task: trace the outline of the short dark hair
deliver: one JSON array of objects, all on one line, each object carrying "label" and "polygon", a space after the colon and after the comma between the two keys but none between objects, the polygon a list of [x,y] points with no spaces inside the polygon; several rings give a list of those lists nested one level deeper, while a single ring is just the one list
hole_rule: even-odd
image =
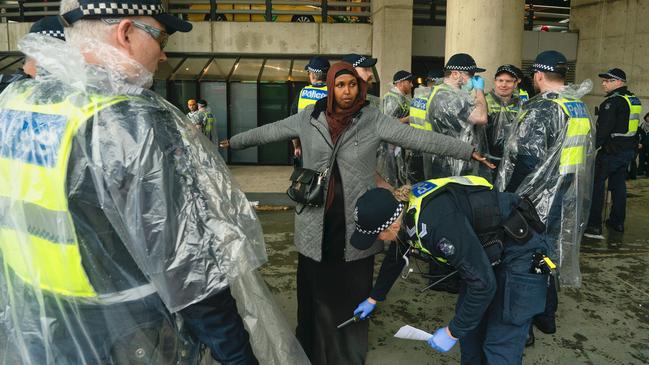
[{"label": "short dark hair", "polygon": [[544,75],[547,80],[550,81],[554,82],[561,81],[565,82],[566,78],[565,74],[561,73],[551,72],[545,72]]}]

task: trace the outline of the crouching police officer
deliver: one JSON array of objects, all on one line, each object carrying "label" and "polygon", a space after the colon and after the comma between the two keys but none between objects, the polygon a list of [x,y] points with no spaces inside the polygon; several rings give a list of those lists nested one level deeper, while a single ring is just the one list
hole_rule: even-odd
[{"label": "crouching police officer", "polygon": [[425,181],[412,186],[408,204],[397,201],[389,191],[379,188],[370,190],[360,197],[356,206],[356,229],[351,239],[352,245],[359,249],[369,248],[377,239],[392,241],[370,297],[358,306],[354,313],[363,320],[373,311],[378,301],[383,301],[405,265],[405,255],[441,262],[457,268],[462,284],[454,316],[447,326],[438,329],[427,342],[434,350],[448,352],[459,339],[461,346],[461,364],[521,364],[526,338],[534,315],[543,312],[545,307],[547,286],[554,265],[546,255],[554,252],[549,242],[537,232],[543,232],[544,228],[531,202],[514,194],[497,192],[484,178],[473,176],[456,176]]}]

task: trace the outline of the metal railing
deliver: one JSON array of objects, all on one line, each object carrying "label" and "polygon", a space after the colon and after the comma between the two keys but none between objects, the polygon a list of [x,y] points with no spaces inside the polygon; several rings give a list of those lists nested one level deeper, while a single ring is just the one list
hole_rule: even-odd
[{"label": "metal railing", "polygon": [[[352,0],[342,1],[320,0],[167,0],[168,11],[185,19],[195,21],[211,20],[218,21],[272,21],[309,22],[370,22],[371,16],[371,0]],[[0,2],[0,22],[15,21],[21,22],[38,20],[41,16],[58,15],[60,1],[34,0],[5,0]]]},{"label": "metal railing", "polygon": [[[525,7],[525,30],[558,31],[567,31],[569,28],[570,10],[570,6],[560,6],[536,4],[532,1],[527,0]],[[413,0],[413,25],[446,26],[446,8],[447,0]]]},{"label": "metal railing", "polygon": [[193,21],[213,20],[218,21],[266,21],[270,22],[277,21],[302,22],[369,22],[371,18],[371,0],[352,0],[342,1],[320,0],[168,0],[169,12]]}]

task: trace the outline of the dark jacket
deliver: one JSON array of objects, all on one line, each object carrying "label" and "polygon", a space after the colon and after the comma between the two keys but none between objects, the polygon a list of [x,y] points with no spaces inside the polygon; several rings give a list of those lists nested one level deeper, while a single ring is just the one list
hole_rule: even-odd
[{"label": "dark jacket", "polygon": [[[466,292],[462,301],[456,309],[454,318],[449,322],[449,329],[454,336],[462,338],[470,331],[477,327],[495,294],[497,283],[493,269],[471,222],[473,215],[464,192],[475,188],[457,188],[450,192],[446,192],[434,197],[434,201],[428,203],[420,214],[418,227],[420,242],[433,256],[445,258],[449,264],[456,268],[460,277],[466,286]],[[500,267],[504,270],[519,272],[528,272],[530,265],[531,252],[549,252],[550,248],[546,240],[535,234],[535,238],[524,245],[519,245],[505,242],[505,250]],[[392,243],[383,262],[375,285],[370,295],[374,299],[382,301],[400,274],[405,263],[402,257],[403,253],[397,254],[397,243]],[[509,193],[500,193],[492,190],[478,193],[479,194],[496,194],[502,218],[509,216],[512,209],[521,201],[517,195]],[[402,231],[401,242],[406,242],[407,238]]]},{"label": "dark jacket", "polygon": [[634,95],[624,86],[606,94],[606,98],[599,106],[599,112],[597,120],[596,144],[596,148],[601,148],[608,153],[615,153],[621,151],[633,149],[637,148],[637,141],[636,137],[611,137],[611,133],[626,133],[628,130],[628,125],[630,110],[627,101],[621,95]]}]

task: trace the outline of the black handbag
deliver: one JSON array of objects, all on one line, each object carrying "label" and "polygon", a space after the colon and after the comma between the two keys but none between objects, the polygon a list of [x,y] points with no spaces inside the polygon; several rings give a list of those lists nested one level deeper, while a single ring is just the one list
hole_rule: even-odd
[{"label": "black handbag", "polygon": [[287,194],[291,200],[304,206],[296,213],[300,214],[305,206],[318,207],[322,206],[325,200],[324,191],[334,163],[344,132],[343,132],[338,139],[326,168],[323,172],[296,166],[290,178],[291,184],[287,190]]}]

